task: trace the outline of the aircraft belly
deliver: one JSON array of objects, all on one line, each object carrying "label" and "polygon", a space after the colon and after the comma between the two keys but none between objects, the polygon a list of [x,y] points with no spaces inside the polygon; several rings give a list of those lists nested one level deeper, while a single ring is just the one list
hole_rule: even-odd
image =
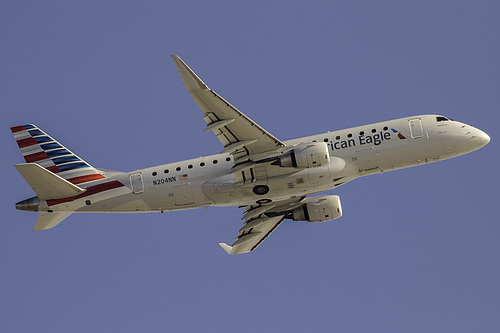
[{"label": "aircraft belly", "polygon": [[[302,170],[290,168],[291,173],[257,180],[253,183],[242,184],[241,182],[237,182],[235,176],[231,174],[223,176],[207,182],[203,186],[203,191],[207,197],[211,199],[215,205],[222,206],[228,206],[254,204],[288,199],[295,196],[299,197],[308,195],[337,187],[357,177],[357,169],[351,164],[340,158],[333,157],[331,163],[324,166]],[[268,190],[260,193],[257,189],[263,186]],[[270,166],[270,168],[280,168],[275,166]]]},{"label": "aircraft belly", "polygon": [[[56,200],[51,200],[43,201],[41,208],[43,211],[66,212],[105,212],[109,211],[116,205],[127,201],[125,198],[129,197],[131,191],[126,187],[122,187],[100,192],[95,194],[64,198]],[[87,192],[83,194],[89,193]]]},{"label": "aircraft belly", "polygon": [[144,200],[136,195],[131,193],[126,193],[128,194],[118,195],[110,198],[99,200],[96,198],[90,198],[84,202],[82,206],[77,209],[76,212],[130,212],[147,211],[151,209]]},{"label": "aircraft belly", "polygon": [[151,210],[161,210],[165,211],[174,210],[178,210],[205,206],[210,205],[210,202],[204,194],[202,190],[202,182],[201,177],[194,177],[183,180],[179,180],[175,182],[168,183],[157,186],[153,185],[148,187],[146,192],[145,201],[147,203]]}]

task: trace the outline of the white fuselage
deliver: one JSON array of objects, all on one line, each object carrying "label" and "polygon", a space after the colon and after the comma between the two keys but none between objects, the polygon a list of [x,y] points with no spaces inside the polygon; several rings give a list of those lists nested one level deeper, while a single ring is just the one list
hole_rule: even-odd
[{"label": "white fuselage", "polygon": [[[39,210],[78,212],[138,212],[178,210],[210,206],[237,206],[252,205],[296,197],[300,197],[332,189],[361,176],[384,172],[443,160],[473,151],[488,143],[489,137],[483,132],[471,126],[436,115],[424,115],[404,118],[285,141],[287,147],[309,142],[327,142],[331,161],[328,165],[306,169],[289,168],[290,172],[283,176],[283,167],[269,163],[261,163],[243,171],[243,179],[235,172],[232,154],[217,154],[143,169],[127,173],[118,173],[103,179],[85,184],[86,193],[75,198],[41,201]],[[254,194],[253,190],[256,185],[266,185],[270,191],[263,195]]]}]

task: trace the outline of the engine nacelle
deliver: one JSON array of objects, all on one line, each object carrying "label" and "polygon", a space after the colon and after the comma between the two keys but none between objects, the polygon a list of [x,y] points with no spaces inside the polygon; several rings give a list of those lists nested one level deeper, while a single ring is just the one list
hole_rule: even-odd
[{"label": "engine nacelle", "polygon": [[293,210],[292,215],[292,219],[295,221],[320,222],[329,221],[338,218],[342,216],[342,210],[339,195],[325,195],[322,196],[307,198],[303,205]]},{"label": "engine nacelle", "polygon": [[282,167],[292,167],[304,169],[309,168],[317,167],[321,166],[326,165],[330,162],[330,158],[327,144],[324,142],[313,142],[311,143],[301,144],[295,147],[281,156],[279,160],[279,165]]}]

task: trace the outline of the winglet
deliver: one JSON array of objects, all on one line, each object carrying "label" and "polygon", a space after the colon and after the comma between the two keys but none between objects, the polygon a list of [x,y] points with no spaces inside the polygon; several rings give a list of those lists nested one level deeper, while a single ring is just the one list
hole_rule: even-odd
[{"label": "winglet", "polygon": [[204,91],[209,90],[208,86],[189,68],[179,56],[175,55],[170,55],[174,62],[188,91],[191,93],[197,91]]},{"label": "winglet", "polygon": [[221,247],[227,254],[231,254],[231,252],[233,248],[233,247],[225,243],[218,243],[219,247],[220,245]]}]

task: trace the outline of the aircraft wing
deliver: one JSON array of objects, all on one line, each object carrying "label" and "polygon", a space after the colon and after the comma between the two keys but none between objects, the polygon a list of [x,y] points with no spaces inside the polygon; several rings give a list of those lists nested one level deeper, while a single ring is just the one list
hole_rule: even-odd
[{"label": "aircraft wing", "polygon": [[240,229],[237,237],[233,244],[229,245],[225,243],[218,243],[228,254],[240,254],[254,251],[287,217],[288,213],[303,204],[304,196],[299,198],[293,198],[279,202],[275,202],[263,205],[253,206],[247,206],[245,214],[242,219],[246,221]]},{"label": "aircraft wing", "polygon": [[172,54],[172,58],[188,91],[204,113],[203,119],[207,122],[207,126],[204,131],[213,131],[224,147],[221,153],[230,153],[234,155],[234,159],[238,160],[247,156],[275,150],[276,148],[286,146],[278,139],[257,124],[215,92],[208,87],[178,56]]},{"label": "aircraft wing", "polygon": [[265,216],[246,221],[241,228],[235,241],[231,246],[225,243],[218,243],[228,254],[240,254],[249,252],[254,250],[284,221],[285,215],[270,217]]}]

